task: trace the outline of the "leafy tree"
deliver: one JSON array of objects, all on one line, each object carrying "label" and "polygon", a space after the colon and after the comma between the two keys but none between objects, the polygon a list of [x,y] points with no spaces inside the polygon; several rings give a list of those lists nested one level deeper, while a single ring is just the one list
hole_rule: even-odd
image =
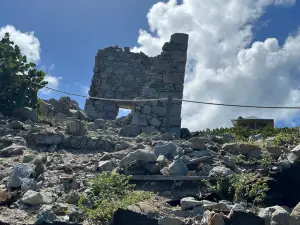
[{"label": "leafy tree", "polygon": [[[22,107],[30,107],[36,109],[38,105],[38,101],[37,92],[48,83],[44,80],[45,74],[42,70],[38,70],[35,64],[31,62],[27,63],[27,58],[21,54],[20,48],[11,41],[9,33],[6,33],[0,42],[0,111],[5,115],[11,115],[12,111],[17,108]],[[36,85],[36,83],[40,85]]]}]

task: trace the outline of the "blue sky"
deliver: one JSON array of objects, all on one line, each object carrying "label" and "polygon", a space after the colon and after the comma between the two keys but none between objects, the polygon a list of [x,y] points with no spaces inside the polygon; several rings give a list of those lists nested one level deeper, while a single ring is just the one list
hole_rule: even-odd
[{"label": "blue sky", "polygon": [[[143,36],[139,32],[140,28],[150,34],[152,39],[157,37],[164,42],[170,32],[182,32],[181,27],[177,28],[174,24],[164,25],[152,21],[148,21],[147,14],[153,5],[160,1],[154,0],[90,0],[86,1],[72,0],[57,1],[59,0],[45,1],[29,0],[25,1],[9,0],[2,0],[0,4],[0,28],[10,25],[21,32],[34,32],[34,36],[40,41],[40,58],[38,66],[44,68],[49,75],[57,78],[59,83],[56,88],[85,95],[91,80],[95,55],[98,49],[116,45],[123,47],[139,47],[150,55],[155,53],[150,51],[151,45],[138,40]],[[252,39],[249,43],[241,48],[251,48],[252,42],[263,42],[268,38],[277,38],[280,48],[284,43],[289,35],[295,35],[300,25],[300,4],[291,0],[285,0],[294,4],[279,6],[271,3],[262,8],[263,13],[255,18],[255,22],[251,22]],[[276,125],[281,126],[290,124],[298,119],[293,113],[293,120],[285,120],[280,113],[267,112],[262,115],[278,117]],[[190,91],[196,85],[196,81],[188,87],[186,98],[193,98],[197,100],[205,100],[204,95],[199,95],[195,92]],[[227,118],[219,121],[217,125],[227,124],[230,119],[240,113],[247,117],[247,111],[236,112],[230,111]],[[219,98],[213,94],[207,101],[228,101],[224,103],[235,103],[239,101],[229,97],[225,99]],[[169,15],[171,8],[175,13],[176,8],[173,4],[166,15],[157,15],[157,20],[174,19],[174,14]],[[240,100],[241,104],[250,103],[264,104],[268,102],[257,100],[258,97]],[[42,98],[59,97],[58,93],[51,92],[42,94]],[[271,101],[268,105],[281,104],[286,101],[283,99]],[[72,97],[83,107],[85,99]],[[149,23],[157,29],[158,33],[149,32]],[[191,52],[189,60],[197,59],[197,52]],[[241,27],[236,29],[244,29],[246,25],[241,22]],[[249,9],[254,6],[247,4],[244,8]],[[260,112],[253,112],[254,116],[259,116]],[[288,96],[291,91],[288,90],[284,95]],[[219,116],[221,112],[217,111],[214,115]],[[205,0],[203,4],[213,4]],[[187,0],[186,5],[194,0]],[[171,30],[164,34],[164,29]],[[198,32],[193,28],[190,32]],[[300,76],[297,72],[293,76]],[[297,99],[290,103],[297,103]],[[199,118],[199,115],[195,114],[195,118]],[[232,60],[231,55],[227,60]],[[293,70],[293,66],[287,70]],[[204,109],[206,113],[210,109]],[[158,13],[153,10],[152,14]],[[198,50],[201,52],[201,45]],[[212,80],[206,86],[210,85]]]}]

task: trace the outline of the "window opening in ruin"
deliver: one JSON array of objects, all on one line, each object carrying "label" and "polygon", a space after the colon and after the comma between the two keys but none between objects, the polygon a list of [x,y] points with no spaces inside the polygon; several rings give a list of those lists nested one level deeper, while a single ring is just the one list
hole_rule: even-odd
[{"label": "window opening in ruin", "polygon": [[121,108],[119,108],[119,112],[117,116],[117,118],[123,117],[124,116],[128,116],[129,113],[131,113],[131,109]]}]

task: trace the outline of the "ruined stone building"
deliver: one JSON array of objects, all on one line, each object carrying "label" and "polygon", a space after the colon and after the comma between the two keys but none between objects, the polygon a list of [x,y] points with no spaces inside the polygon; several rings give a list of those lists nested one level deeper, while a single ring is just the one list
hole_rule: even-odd
[{"label": "ruined stone building", "polygon": [[[165,43],[162,48],[162,53],[155,57],[149,57],[143,53],[136,53],[130,52],[129,48],[110,47],[99,50],[95,59],[94,74],[91,83],[89,94],[92,97],[97,97],[115,99],[149,99],[168,98],[168,96],[181,99],[183,95],[184,80],[187,55],[188,41],[188,34],[176,33],[171,36],[170,42]],[[132,120],[131,124],[140,127],[141,131],[146,132],[155,130],[166,131],[167,101],[135,102],[125,102],[103,101],[88,99],[85,105],[85,110],[92,119],[102,118],[108,120],[116,119],[120,108],[127,108],[132,109]],[[168,123],[169,131],[177,133],[180,131],[181,123],[181,108],[182,102],[178,101],[172,101],[171,109],[169,110]]]}]

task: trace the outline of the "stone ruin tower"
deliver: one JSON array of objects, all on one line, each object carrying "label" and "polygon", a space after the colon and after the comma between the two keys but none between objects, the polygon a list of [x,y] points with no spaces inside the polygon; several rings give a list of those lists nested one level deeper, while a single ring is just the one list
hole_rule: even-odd
[{"label": "stone ruin tower", "polygon": [[[99,50],[95,59],[94,74],[91,83],[89,94],[92,97],[97,97],[113,99],[150,99],[167,98],[169,97],[182,99],[187,56],[188,40],[188,34],[176,33],[171,36],[170,42],[165,43],[162,48],[162,53],[155,57],[149,57],[143,53],[134,53],[130,52],[129,48],[110,47]],[[85,110],[89,116],[95,119],[115,120],[117,116],[120,108],[125,108],[132,109],[132,119],[131,124],[143,132],[151,132],[157,130],[166,132],[166,126],[170,132],[179,134],[181,125],[181,101],[161,101],[139,102],[125,102],[103,101],[87,99],[85,106]]]}]

